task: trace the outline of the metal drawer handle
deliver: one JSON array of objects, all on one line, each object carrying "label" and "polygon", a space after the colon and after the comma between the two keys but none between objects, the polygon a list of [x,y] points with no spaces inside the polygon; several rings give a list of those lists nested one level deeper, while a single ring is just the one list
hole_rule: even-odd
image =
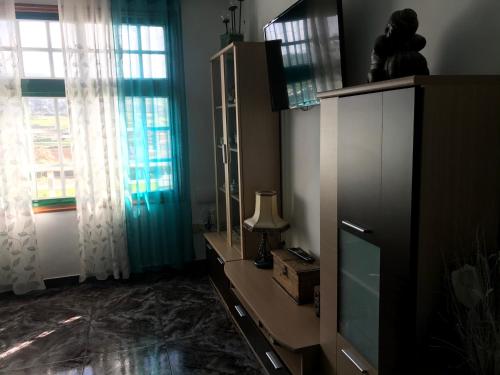
[{"label": "metal drawer handle", "polygon": [[368,373],[367,370],[363,369],[344,349],[341,349],[342,354],[344,354],[344,355],[362,374],[366,374]]},{"label": "metal drawer handle", "polygon": [[242,318],[246,316],[246,312],[243,308],[243,307],[239,305],[235,305],[234,307],[240,317]]},{"label": "metal drawer handle", "polygon": [[353,229],[362,233],[368,233],[369,231],[369,230],[356,225],[351,223],[348,221],[342,220],[341,222],[342,224],[347,226]]},{"label": "metal drawer handle", "polygon": [[220,257],[218,256],[217,258],[218,262],[222,265],[224,265],[224,260]]},{"label": "metal drawer handle", "polygon": [[273,366],[275,370],[277,370],[283,368],[283,366],[281,362],[275,354],[274,352],[268,351],[264,353],[266,354],[266,355]]}]

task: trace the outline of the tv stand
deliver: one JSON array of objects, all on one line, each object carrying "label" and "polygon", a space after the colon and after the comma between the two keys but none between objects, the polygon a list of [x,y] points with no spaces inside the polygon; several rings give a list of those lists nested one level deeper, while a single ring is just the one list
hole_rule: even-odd
[{"label": "tv stand", "polygon": [[265,270],[257,269],[251,260],[233,259],[223,257],[228,252],[224,241],[220,241],[220,235],[216,233],[209,233],[205,235],[210,278],[215,288],[225,305],[229,313],[266,371],[270,374],[285,374],[302,375],[319,373],[319,333],[320,321],[316,316],[312,304],[306,305],[297,305],[293,300],[272,278],[272,270]]}]

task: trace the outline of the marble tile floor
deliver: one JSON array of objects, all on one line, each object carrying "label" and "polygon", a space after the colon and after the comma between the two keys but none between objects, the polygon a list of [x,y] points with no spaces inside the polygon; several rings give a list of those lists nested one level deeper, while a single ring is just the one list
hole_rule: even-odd
[{"label": "marble tile floor", "polygon": [[205,275],[186,274],[160,274],[124,282],[112,280],[87,282],[78,286],[50,289],[27,296],[0,295],[0,375],[115,375],[247,374],[251,375],[264,374],[259,364],[227,313]]}]

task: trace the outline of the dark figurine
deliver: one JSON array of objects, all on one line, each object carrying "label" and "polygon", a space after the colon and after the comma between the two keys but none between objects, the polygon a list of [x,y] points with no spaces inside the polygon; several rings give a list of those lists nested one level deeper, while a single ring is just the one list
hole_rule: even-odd
[{"label": "dark figurine", "polygon": [[426,59],[420,52],[426,45],[426,39],[422,36],[416,33],[419,25],[417,15],[415,11],[411,9],[404,9],[396,11],[392,14],[385,30],[385,34],[378,37],[375,42],[371,57],[371,62],[370,71],[368,75],[368,81],[373,82],[413,75],[429,75],[429,71]]}]

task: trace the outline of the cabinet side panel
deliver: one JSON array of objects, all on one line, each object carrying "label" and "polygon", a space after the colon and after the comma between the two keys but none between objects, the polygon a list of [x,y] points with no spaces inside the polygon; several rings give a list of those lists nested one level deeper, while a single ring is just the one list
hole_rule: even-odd
[{"label": "cabinet side panel", "polygon": [[429,322],[438,304],[443,302],[443,258],[449,259],[474,250],[478,231],[488,249],[494,249],[498,251],[500,203],[500,86],[493,85],[431,86],[425,88],[423,103],[424,109],[422,131],[419,244],[419,258],[418,262],[419,284],[417,295],[418,306],[417,313],[418,322],[416,329],[421,345],[428,346],[429,338],[424,334],[429,332]]},{"label": "cabinet side panel", "polygon": [[[238,105],[239,154],[241,203],[241,215],[243,220],[253,215],[255,207],[255,190],[275,190],[281,194],[281,161],[279,117],[278,113],[272,112],[267,70],[267,61],[264,43],[244,43],[238,45],[236,49],[236,68],[237,80],[236,85]],[[244,233],[244,259],[255,257],[259,236],[255,233]]]},{"label": "cabinet side panel", "polygon": [[320,282],[321,309],[320,332],[320,339],[322,350],[322,374],[328,375],[335,374],[336,358],[337,314],[337,156],[338,134],[338,98],[321,100],[321,116],[320,173],[321,177],[320,188],[320,199],[321,203],[320,220],[321,265]]}]

